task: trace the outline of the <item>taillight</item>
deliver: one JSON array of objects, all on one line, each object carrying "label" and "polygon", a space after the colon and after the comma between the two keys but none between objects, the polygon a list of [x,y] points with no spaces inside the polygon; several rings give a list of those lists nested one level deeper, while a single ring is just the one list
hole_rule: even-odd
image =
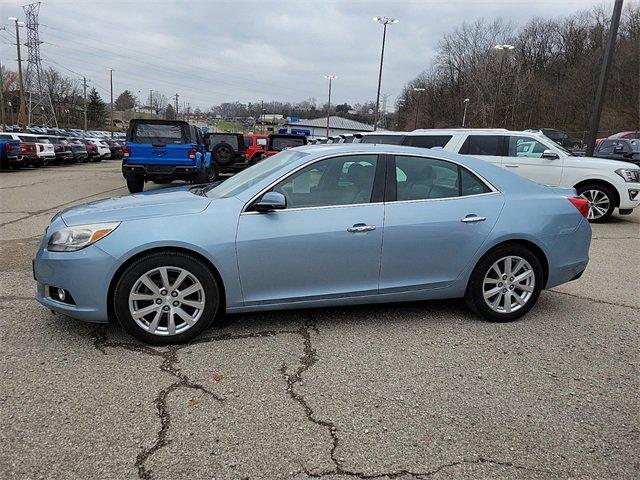
[{"label": "taillight", "polygon": [[576,208],[582,215],[583,217],[587,218],[589,210],[589,202],[585,199],[581,197],[566,197]]},{"label": "taillight", "polygon": [[124,147],[123,150],[123,155],[126,159],[127,158],[130,156],[130,149],[128,147]]},{"label": "taillight", "polygon": [[27,152],[27,144],[25,143],[20,143],[20,150],[23,154]]},{"label": "taillight", "polygon": [[5,143],[5,152],[8,153],[12,151],[12,146],[9,142]]},{"label": "taillight", "polygon": [[188,158],[191,159],[195,159],[196,157],[196,151],[195,149],[192,149],[188,150]]}]

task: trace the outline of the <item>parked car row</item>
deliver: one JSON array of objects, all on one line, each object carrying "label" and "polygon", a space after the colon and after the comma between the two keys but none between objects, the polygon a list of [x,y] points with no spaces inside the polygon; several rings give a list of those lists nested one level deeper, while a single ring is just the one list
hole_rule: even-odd
[{"label": "parked car row", "polygon": [[115,159],[122,158],[124,144],[117,140],[94,137],[71,135],[68,130],[66,135],[61,135],[62,131],[56,129],[57,134],[47,133],[34,133],[32,128],[31,133],[13,132],[0,132],[0,140],[13,140],[19,142],[18,154],[4,157],[0,168],[41,167],[45,165],[56,165],[83,162],[98,162],[104,159]]},{"label": "parked car row", "polygon": [[511,131],[503,129],[443,129],[439,130],[417,130],[410,132],[374,132],[315,140],[314,144],[333,143],[358,143],[403,145],[425,148],[436,148],[455,153],[479,158],[542,184],[553,186],[575,188],[578,194],[589,202],[588,219],[593,222],[606,221],[617,208],[620,215],[627,215],[640,205],[640,171],[638,163],[628,162],[638,157],[638,140],[624,140],[629,143],[630,152],[626,153],[619,143],[623,140],[603,141],[599,147],[600,158],[574,155],[541,133],[534,131]]}]

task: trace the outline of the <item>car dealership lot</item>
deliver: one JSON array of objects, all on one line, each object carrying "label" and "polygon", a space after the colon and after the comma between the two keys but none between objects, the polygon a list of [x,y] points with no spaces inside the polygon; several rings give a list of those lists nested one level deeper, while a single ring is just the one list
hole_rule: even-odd
[{"label": "car dealership lot", "polygon": [[191,345],[156,349],[138,344],[115,324],[107,327],[85,324],[51,314],[32,299],[35,287],[30,262],[45,227],[55,212],[70,205],[127,193],[118,162],[110,162],[0,173],[0,280],[3,286],[0,302],[0,413],[5,422],[0,432],[0,477],[5,478],[183,478],[307,478],[315,475],[330,478],[483,478],[634,478],[638,476],[639,420],[638,382],[640,302],[637,259],[640,248],[640,214],[615,218],[609,223],[594,226],[590,265],[581,279],[542,294],[537,306],[522,320],[507,325],[477,321],[459,301],[448,301],[250,314],[230,316]]}]

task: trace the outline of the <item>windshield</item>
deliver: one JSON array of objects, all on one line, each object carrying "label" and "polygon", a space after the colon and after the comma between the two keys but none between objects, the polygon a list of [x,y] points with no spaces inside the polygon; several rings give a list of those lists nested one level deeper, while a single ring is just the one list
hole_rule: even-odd
[{"label": "windshield", "polygon": [[205,192],[208,197],[213,198],[227,198],[237,195],[261,181],[288,163],[293,162],[309,154],[295,151],[285,151],[280,153],[259,162],[235,175],[222,183]]}]

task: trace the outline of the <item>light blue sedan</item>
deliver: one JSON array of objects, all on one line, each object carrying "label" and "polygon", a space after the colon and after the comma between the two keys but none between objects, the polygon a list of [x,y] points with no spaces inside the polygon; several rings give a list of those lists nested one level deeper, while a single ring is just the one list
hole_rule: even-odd
[{"label": "light blue sedan", "polygon": [[104,322],[116,318],[133,335],[146,343],[165,344],[189,341],[211,325],[218,314],[277,309],[451,298],[464,298],[473,311],[492,322],[518,319],[533,307],[541,291],[580,277],[586,267],[591,236],[587,202],[575,196],[575,192],[539,185],[481,160],[437,150],[388,145],[344,144],[294,148],[269,158],[219,184],[176,187],[98,201],[70,208],[55,215],[48,227],[34,261],[38,301],[51,310],[85,321]]}]

